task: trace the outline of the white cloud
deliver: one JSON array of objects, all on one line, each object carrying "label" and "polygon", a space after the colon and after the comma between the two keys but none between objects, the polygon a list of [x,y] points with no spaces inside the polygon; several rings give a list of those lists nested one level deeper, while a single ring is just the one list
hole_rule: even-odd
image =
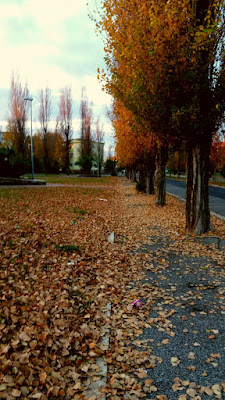
[{"label": "white cloud", "polygon": [[104,104],[109,106],[110,104],[111,106],[111,98],[108,94],[103,91],[101,85],[98,80],[97,77],[93,76],[85,76],[84,79],[84,84],[87,90],[88,96],[97,106]]},{"label": "white cloud", "polygon": [[37,120],[38,102],[38,90],[46,86],[52,89],[52,94],[54,105],[54,119],[57,114],[59,89],[71,83],[74,105],[74,118],[73,125],[75,131],[79,131],[80,122],[79,117],[79,106],[82,86],[86,86],[88,99],[93,102],[94,117],[102,116],[107,138],[112,136],[112,128],[110,122],[106,116],[106,110],[111,106],[111,97],[101,90],[101,85],[97,79],[97,68],[103,66],[103,46],[100,38],[96,37],[93,24],[88,17],[88,12],[86,4],[87,0],[0,0],[0,50],[3,62],[1,62],[0,89],[4,96],[0,100],[0,125],[5,126],[4,118],[7,116],[8,98],[12,71],[18,72],[23,83],[27,81],[31,94],[34,99],[33,105],[34,109],[34,120]]},{"label": "white cloud", "polygon": [[24,7],[24,13],[28,15],[35,15],[38,22],[40,26],[47,27],[51,27],[56,26],[66,18],[72,15],[75,16],[81,12],[86,6],[86,1],[84,0],[27,0]]}]

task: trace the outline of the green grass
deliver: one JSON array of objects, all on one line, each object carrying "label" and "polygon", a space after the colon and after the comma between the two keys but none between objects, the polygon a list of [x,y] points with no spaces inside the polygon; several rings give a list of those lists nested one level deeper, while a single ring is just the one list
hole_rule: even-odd
[{"label": "green grass", "polygon": [[56,249],[64,252],[70,252],[77,251],[79,250],[79,246],[75,245],[71,245],[73,244],[69,245],[56,245]]},{"label": "green grass", "polygon": [[213,185],[215,185],[225,187],[225,181],[221,181],[215,180],[212,178],[209,183]]},{"label": "green grass", "polygon": [[[108,176],[104,176],[99,178],[95,177],[77,177],[74,175],[63,175],[51,174],[47,175],[39,174],[35,174],[35,179],[38,179],[46,181],[48,183],[70,184],[75,184],[73,185],[80,184],[85,184],[89,183],[98,184],[108,184],[112,183],[113,178]],[[26,177],[31,178],[31,175],[26,175]]]},{"label": "green grass", "polygon": [[21,189],[5,188],[0,188],[0,198],[10,199],[10,200],[14,201],[18,200],[20,194],[19,190]]},{"label": "green grass", "polygon": [[76,207],[74,207],[73,212],[76,213],[80,214],[81,215],[85,215],[87,212],[87,210],[80,210]]}]

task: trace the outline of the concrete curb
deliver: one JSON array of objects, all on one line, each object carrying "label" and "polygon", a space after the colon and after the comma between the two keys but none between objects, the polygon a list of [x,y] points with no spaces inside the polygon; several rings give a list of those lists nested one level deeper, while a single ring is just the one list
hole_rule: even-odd
[{"label": "concrete curb", "polygon": [[[212,211],[210,211],[210,214],[217,217],[218,218],[219,218],[225,221],[225,217],[220,215],[221,214],[218,214]],[[165,192],[168,194],[172,196],[185,203],[185,199],[182,198],[169,192]]]},{"label": "concrete curb", "polygon": [[225,221],[225,217],[218,214],[212,211],[211,212],[210,211],[211,215],[216,216],[216,217],[221,219]]},{"label": "concrete curb", "polygon": [[[107,379],[108,368],[107,365],[102,357],[99,357],[96,362],[100,369],[100,371],[96,374],[96,378],[101,377],[98,381],[93,381],[86,391],[84,396],[88,398],[86,399],[92,398],[98,400],[106,400],[106,396],[105,395],[100,393],[101,389],[105,387],[106,387]],[[101,343],[105,348],[107,350],[109,349],[110,341],[109,335],[111,330],[107,329],[102,339]],[[108,303],[106,309],[106,314],[109,318],[111,315],[111,303]]]},{"label": "concrete curb", "polygon": [[0,177],[0,186],[18,186],[37,185],[46,185],[46,182],[42,180],[36,179],[22,178],[12,178]]},{"label": "concrete curb", "polygon": [[166,193],[178,199],[179,200],[180,200],[185,203],[185,199],[184,199],[179,196],[173,194],[167,191],[166,192]]}]

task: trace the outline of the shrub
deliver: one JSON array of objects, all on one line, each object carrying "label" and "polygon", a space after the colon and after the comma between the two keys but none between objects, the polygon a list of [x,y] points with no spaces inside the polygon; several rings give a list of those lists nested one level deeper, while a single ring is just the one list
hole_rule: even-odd
[{"label": "shrub", "polygon": [[225,178],[225,167],[223,167],[221,171],[221,175]]},{"label": "shrub", "polygon": [[27,169],[27,161],[23,159],[23,157],[19,154],[18,154],[14,148],[3,147],[1,148],[0,149],[0,173],[2,177],[19,177],[25,173]]}]

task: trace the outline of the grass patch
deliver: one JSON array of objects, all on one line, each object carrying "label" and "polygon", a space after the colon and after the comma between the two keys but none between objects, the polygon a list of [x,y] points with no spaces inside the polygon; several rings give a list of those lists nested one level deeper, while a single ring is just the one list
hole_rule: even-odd
[{"label": "grass patch", "polygon": [[225,187],[225,182],[224,182],[217,180],[213,180],[209,181],[209,184],[218,186]]},{"label": "grass patch", "polygon": [[[223,187],[225,187],[225,180],[222,180],[222,178],[218,177],[218,181],[213,175],[210,180],[209,178],[209,185],[215,185]],[[167,174],[166,173],[166,178],[179,181],[186,181],[186,177],[182,176],[178,177],[179,176],[171,175],[171,176]]]},{"label": "grass patch", "polygon": [[77,213],[81,215],[85,215],[87,212],[87,210],[80,210],[76,207],[74,207],[73,212],[77,214]]},{"label": "grass patch", "polygon": [[13,200],[14,201],[18,199],[19,195],[18,190],[19,190],[21,189],[16,190],[12,188],[1,188],[0,191],[0,198]]},{"label": "grass patch", "polygon": [[81,250],[79,248],[79,246],[75,245],[70,244],[72,245],[56,245],[56,249],[64,252],[72,252]]},{"label": "grass patch", "polygon": [[[78,177],[75,175],[63,175],[51,174],[47,175],[39,174],[35,174],[35,179],[38,179],[46,181],[48,183],[70,184],[74,185],[81,184],[94,184],[92,185],[99,184],[110,184],[114,183],[112,182],[113,178],[108,176],[104,176],[99,178],[92,176],[94,177]],[[26,175],[27,178],[31,177],[28,175]]]}]

